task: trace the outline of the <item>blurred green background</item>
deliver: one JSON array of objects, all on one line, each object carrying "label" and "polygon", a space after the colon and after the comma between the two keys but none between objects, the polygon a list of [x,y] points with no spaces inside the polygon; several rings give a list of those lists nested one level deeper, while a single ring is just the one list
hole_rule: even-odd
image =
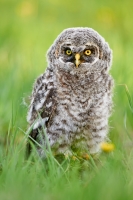
[{"label": "blurred green background", "polygon": [[111,73],[115,80],[114,99],[114,109],[112,117],[110,119],[110,137],[117,147],[120,143],[125,145],[128,140],[124,126],[124,117],[127,112],[127,123],[130,134],[132,135],[132,116],[130,113],[127,98],[124,87],[118,84],[125,84],[128,86],[131,96],[133,91],[133,77],[133,68],[133,0],[110,0],[97,0],[93,1],[87,0],[69,0],[65,1],[61,0],[30,0],[26,1],[18,0],[0,0],[0,142],[4,144],[9,127],[9,124],[18,134],[23,135],[19,128],[23,129],[25,131],[27,128],[26,116],[27,110],[23,103],[23,98],[28,97],[31,93],[33,83],[36,77],[45,71],[47,65],[46,58],[46,54],[47,50],[59,33],[64,29],[70,27],[91,27],[100,33],[107,41],[113,51],[113,65],[111,71]]},{"label": "blurred green background", "polygon": [[[125,87],[119,84],[127,84],[132,97],[133,91],[133,32],[133,0],[92,0],[66,0],[0,0],[0,199],[4,200],[33,199],[63,200],[74,199],[91,199],[122,200],[133,199],[133,181],[132,177],[133,171],[133,117],[129,105]],[[80,178],[77,172],[78,169],[75,163],[66,165],[65,171],[58,165],[54,169],[52,163],[48,174],[45,164],[38,159],[33,162],[30,160],[24,160],[25,148],[25,140],[23,131],[26,131],[28,126],[26,121],[27,107],[24,105],[23,98],[27,99],[31,93],[33,84],[35,80],[40,74],[44,72],[47,66],[46,57],[46,53],[49,47],[60,32],[64,29],[70,27],[91,27],[100,33],[106,40],[113,51],[113,64],[110,72],[114,78],[115,82],[114,94],[113,99],[114,103],[114,107],[112,115],[109,121],[110,125],[110,131],[109,135],[112,141],[115,145],[115,149],[113,153],[102,153],[97,164],[91,158],[87,163],[87,168],[83,171],[79,165],[80,171],[84,172]],[[125,116],[127,116],[127,126],[131,140],[127,134],[124,122]],[[66,179],[70,180],[67,183]]]}]

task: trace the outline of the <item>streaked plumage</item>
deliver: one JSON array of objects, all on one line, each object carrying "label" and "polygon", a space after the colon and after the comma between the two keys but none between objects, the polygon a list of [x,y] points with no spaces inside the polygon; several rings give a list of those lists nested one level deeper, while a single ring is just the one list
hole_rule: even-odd
[{"label": "streaked plumage", "polygon": [[[113,80],[109,73],[112,57],[112,53],[108,45],[103,38],[97,32],[90,28],[71,28],[63,31],[57,38],[48,51],[47,56],[48,62],[48,66],[44,74],[43,74],[36,80],[32,94],[27,119],[30,126],[34,126],[30,134],[32,138],[42,145],[46,146],[46,141],[42,130],[42,126],[44,127],[52,150],[55,154],[64,154],[67,152],[89,153],[94,154],[99,152],[101,142],[106,141],[108,130],[108,119],[111,113],[112,101],[112,94]],[[45,157],[44,151],[39,147],[37,147],[40,156]]]}]

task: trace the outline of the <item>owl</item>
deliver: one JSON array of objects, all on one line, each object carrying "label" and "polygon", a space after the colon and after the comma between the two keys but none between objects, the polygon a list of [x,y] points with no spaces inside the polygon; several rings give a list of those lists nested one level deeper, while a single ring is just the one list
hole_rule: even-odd
[{"label": "owl", "polygon": [[[108,44],[100,34],[91,28],[80,28],[69,28],[64,30],[57,38],[47,52],[47,58],[48,66],[46,70],[35,82],[32,93],[27,118],[27,120],[30,126],[30,133],[29,135],[34,141],[35,146],[40,157],[47,157],[44,149],[48,149],[48,143],[54,155],[79,154],[83,154],[87,153],[92,155],[100,152],[100,147],[101,143],[107,140],[108,126],[108,121],[112,108],[112,96],[113,80],[109,72],[112,61],[112,52]],[[32,149],[29,143],[28,148],[29,154]]]}]

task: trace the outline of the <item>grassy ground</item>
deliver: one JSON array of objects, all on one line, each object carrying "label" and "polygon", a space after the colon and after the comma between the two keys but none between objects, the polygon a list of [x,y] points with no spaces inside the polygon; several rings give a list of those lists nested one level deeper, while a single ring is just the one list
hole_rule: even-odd
[{"label": "grassy ground", "polygon": [[[116,1],[100,0],[90,1],[86,0],[82,1],[78,0],[69,1],[53,0],[40,1],[30,0],[26,1],[16,0],[1,0],[0,3],[0,100],[0,199],[4,200],[39,199],[57,200],[60,199],[105,199],[110,200],[121,199],[133,199],[133,180],[132,176],[133,172],[133,150],[132,148],[133,138],[132,134],[133,130],[132,114],[125,89],[121,84],[127,84],[132,97],[133,90],[132,86],[133,60],[132,52],[133,46],[132,36],[133,30],[133,1],[129,0]],[[47,66],[45,56],[47,50],[55,38],[65,28],[77,26],[91,27],[95,29],[106,38],[112,48],[114,56],[111,73],[115,80],[114,101],[114,111],[110,121],[110,137],[115,146],[114,152],[108,154],[102,153],[97,161],[92,160],[81,163],[78,160],[74,161],[65,160],[63,164],[58,164],[51,155],[47,164],[42,162],[38,158],[33,162],[30,158],[28,161],[24,161],[25,139],[24,133],[27,127],[26,116],[27,109],[23,104],[22,97],[27,97],[31,92],[34,79],[44,71]],[[129,132],[129,137],[125,128],[125,116],[127,116],[126,124]]]}]

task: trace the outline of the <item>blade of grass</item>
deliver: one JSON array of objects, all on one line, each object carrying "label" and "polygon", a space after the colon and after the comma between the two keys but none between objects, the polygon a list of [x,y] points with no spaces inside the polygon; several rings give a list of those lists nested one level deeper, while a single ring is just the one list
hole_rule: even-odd
[{"label": "blade of grass", "polygon": [[124,126],[127,134],[130,140],[132,141],[132,139],[128,131],[127,126],[127,116],[125,112],[124,121]]},{"label": "blade of grass", "polygon": [[133,115],[133,103],[132,98],[129,92],[129,90],[126,84],[119,84],[120,86],[124,86],[128,100],[130,109]]}]

